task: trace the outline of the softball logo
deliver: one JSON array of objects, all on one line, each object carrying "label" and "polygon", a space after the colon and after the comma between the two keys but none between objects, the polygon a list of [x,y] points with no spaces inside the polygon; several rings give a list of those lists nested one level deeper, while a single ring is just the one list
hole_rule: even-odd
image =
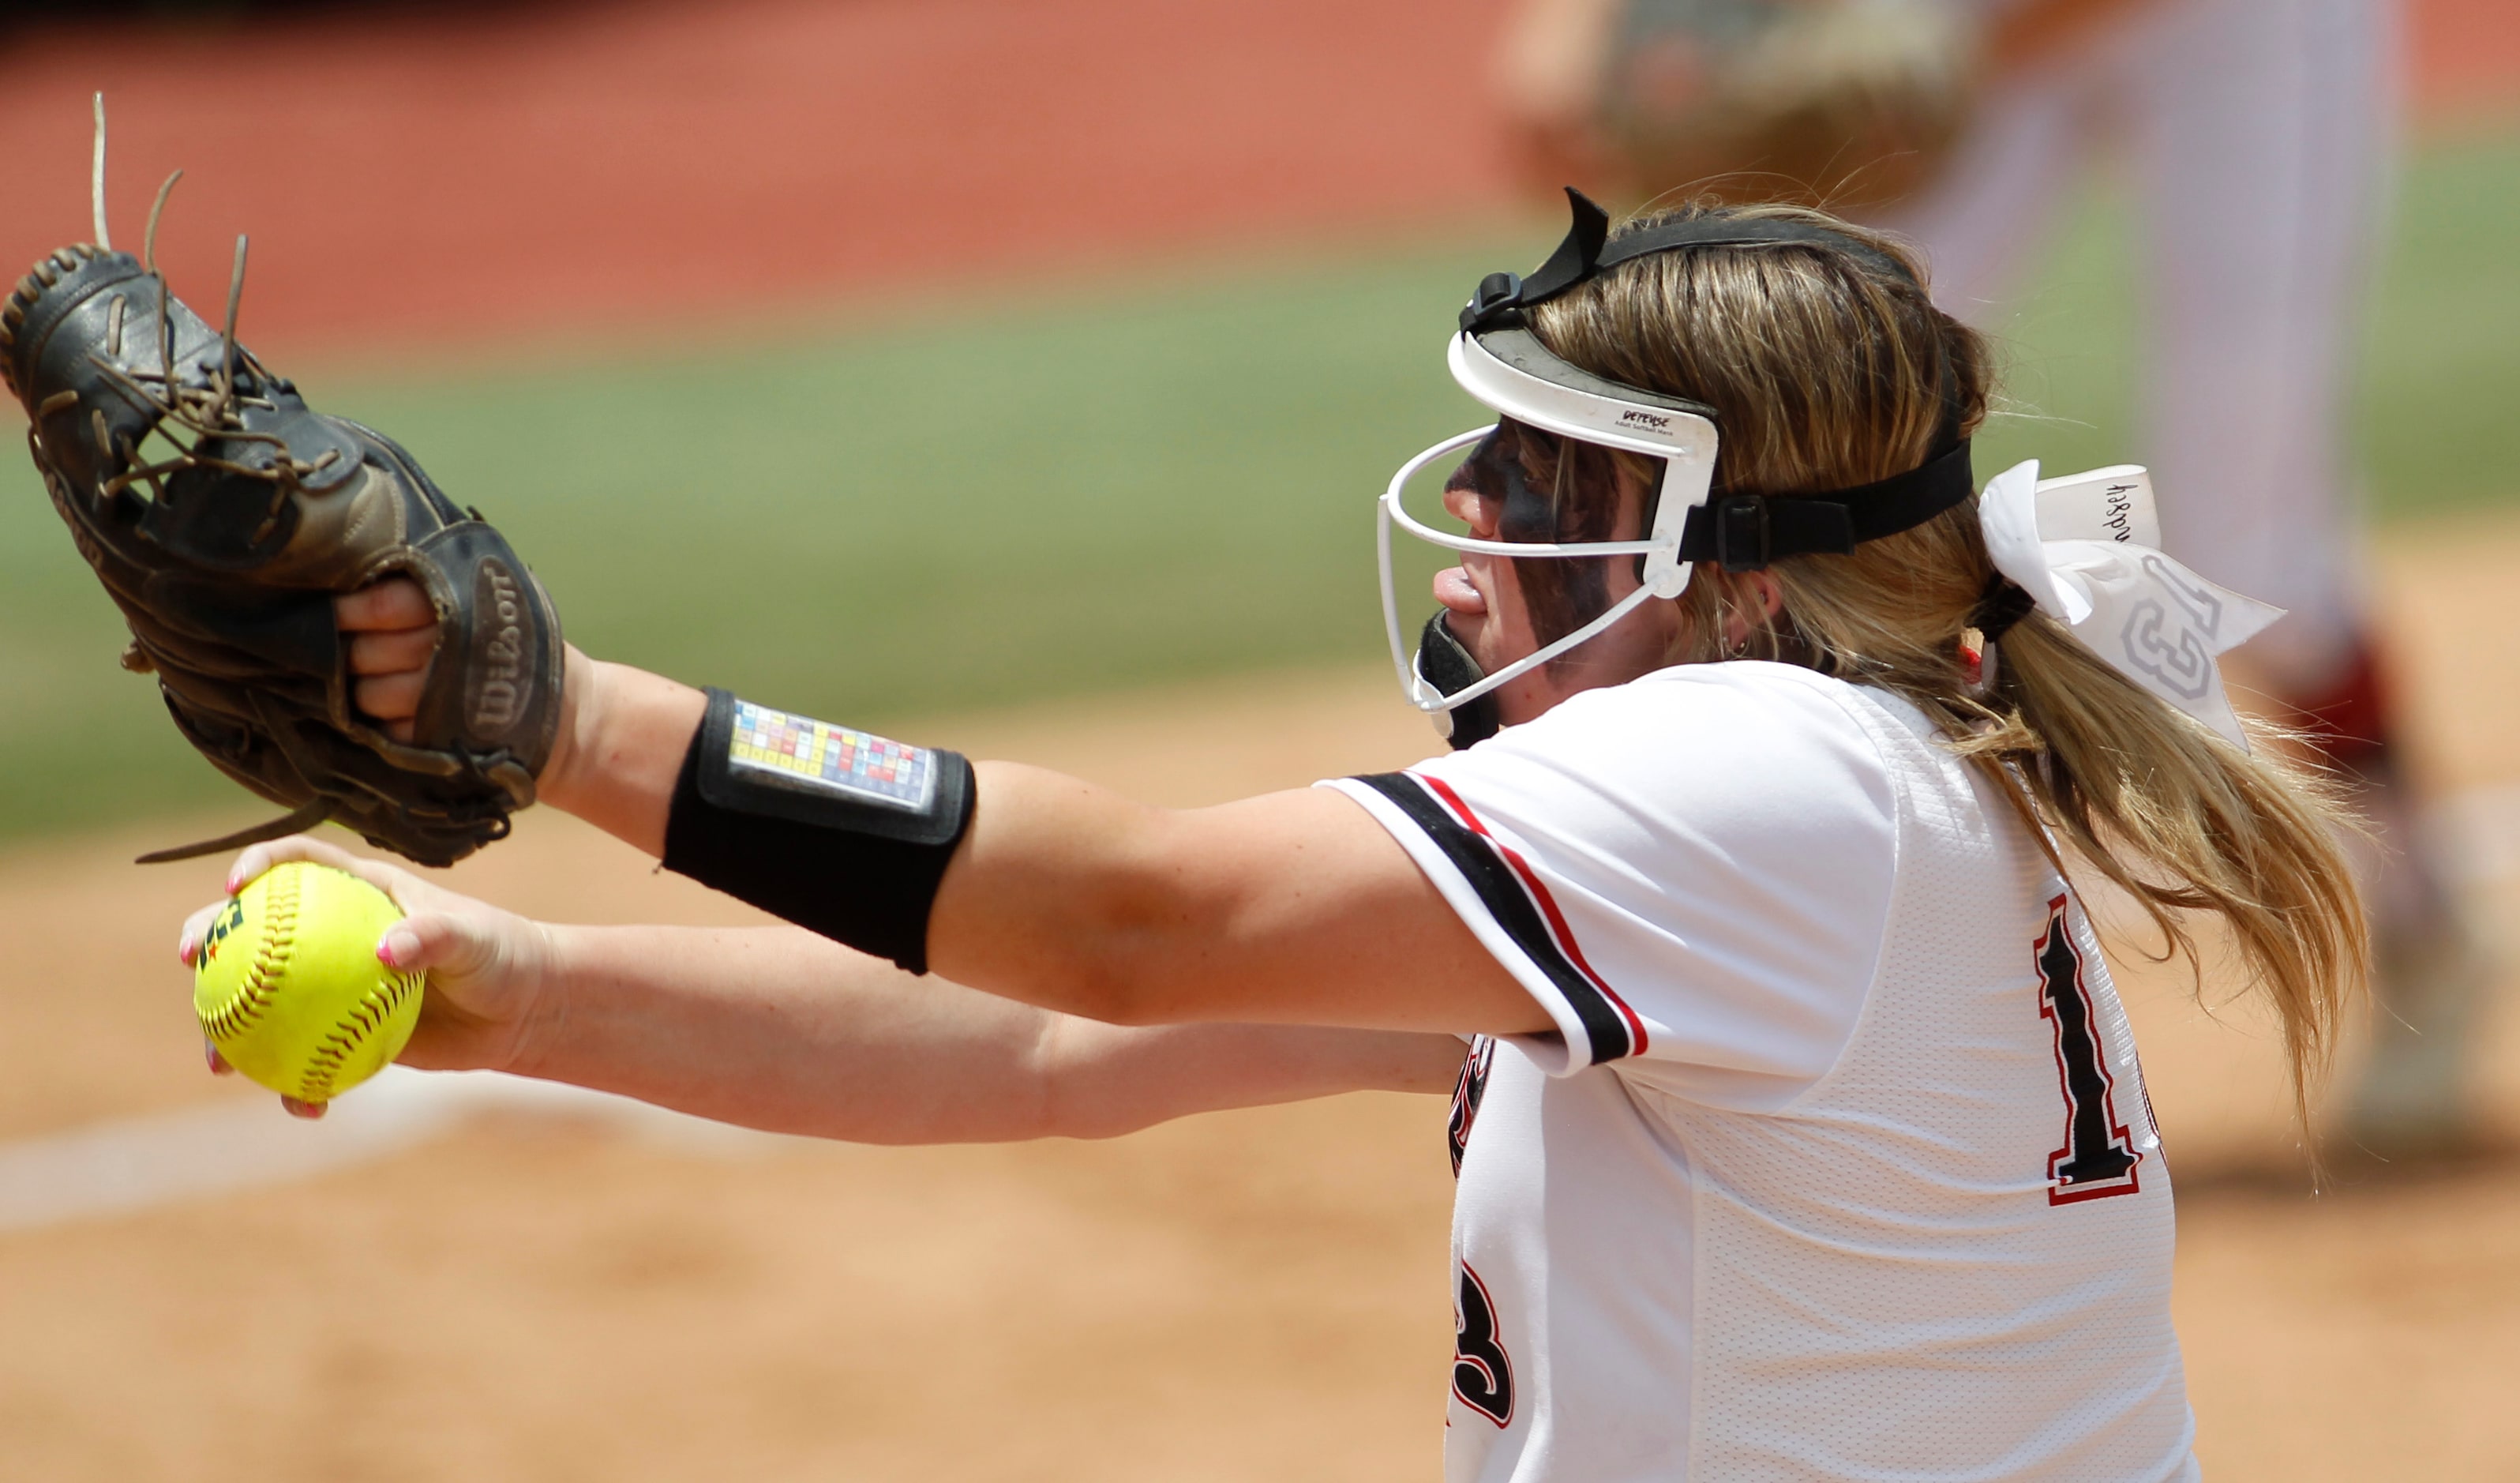
[{"label": "softball logo", "polygon": [[245,919],[242,901],[233,897],[206,929],[196,965],[212,962],[225,941],[242,927]]},{"label": "softball logo", "polygon": [[292,861],[276,867],[241,890],[214,916],[196,957],[195,1007],[203,1032],[230,1065],[266,1088],[308,1102],[322,1103],[372,1076],[401,1052],[418,1020],[425,975],[388,968],[376,958],[377,942],[403,915],[386,894],[338,869]]}]

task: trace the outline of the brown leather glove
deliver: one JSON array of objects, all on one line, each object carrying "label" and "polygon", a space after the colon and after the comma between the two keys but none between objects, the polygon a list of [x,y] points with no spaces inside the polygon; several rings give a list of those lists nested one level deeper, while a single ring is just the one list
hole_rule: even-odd
[{"label": "brown leather glove", "polygon": [[[422,864],[445,865],[507,833],[511,812],[530,804],[560,721],[564,646],[550,599],[499,532],[446,498],[403,448],[372,429],[310,410],[293,386],[192,312],[138,258],[79,244],[41,260],[0,306],[0,376],[28,411],[30,453],[74,542],[124,614],[133,638],[124,666],[154,672],[179,730],[225,774],[292,813],[267,826],[143,859],[170,859],[221,850],[332,820]],[[354,710],[345,646],[336,631],[333,598],[393,573],[418,580],[435,607],[440,634],[410,742],[397,742]]]}]

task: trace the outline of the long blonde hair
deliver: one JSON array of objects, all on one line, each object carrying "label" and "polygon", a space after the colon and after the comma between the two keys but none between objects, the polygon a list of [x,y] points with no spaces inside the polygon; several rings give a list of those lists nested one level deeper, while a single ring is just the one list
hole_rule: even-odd
[{"label": "long blonde hair", "polygon": [[[2245,755],[2124,677],[2044,613],[2034,611],[1992,646],[1993,683],[1973,687],[1959,642],[1994,572],[1971,501],[1906,532],[1860,545],[1853,555],[1787,556],[1770,568],[1782,594],[1781,617],[1770,623],[1733,575],[1702,564],[1686,595],[1681,660],[1721,660],[1730,620],[1747,618],[1753,656],[1799,663],[1904,696],[1939,724],[1949,743],[1992,780],[2061,872],[2057,838],[2141,907],[2175,951],[2200,966],[2185,915],[2217,915],[2283,1028],[2297,1115],[2308,1132],[2312,1090],[2328,1064],[2342,1011],[2367,978],[2369,952],[2360,896],[2338,837],[2351,825],[2324,785],[2264,745]],[[1795,217],[1858,240],[1910,269],[1905,279],[1825,245],[1783,243],[1692,248],[1634,258],[1531,312],[1534,332],[1557,355],[1597,375],[1710,404],[1722,433],[1716,492],[1778,496],[1861,485],[1917,466],[1955,416],[1965,433],[1986,417],[1992,382],[1986,341],[1930,303],[1921,268],[1898,242],[1814,211],[1782,206],[1728,207],[1703,202],[1635,219],[1621,229],[1703,215]],[[1537,483],[1589,501],[1617,499],[1549,439],[1524,438],[1523,456]],[[1618,475],[1653,488],[1658,474],[1646,462],[1622,453]]]}]

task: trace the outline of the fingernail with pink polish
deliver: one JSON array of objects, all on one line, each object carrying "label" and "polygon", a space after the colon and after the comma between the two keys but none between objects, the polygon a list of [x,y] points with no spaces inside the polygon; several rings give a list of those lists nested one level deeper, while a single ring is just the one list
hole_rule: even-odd
[{"label": "fingernail with pink polish", "polygon": [[378,959],[389,966],[399,967],[418,955],[420,945],[415,934],[399,929],[388,931],[380,944],[377,951]]}]

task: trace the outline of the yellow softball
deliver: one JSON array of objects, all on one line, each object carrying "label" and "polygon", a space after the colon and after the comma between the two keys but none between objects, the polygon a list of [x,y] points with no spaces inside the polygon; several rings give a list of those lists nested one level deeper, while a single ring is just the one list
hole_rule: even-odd
[{"label": "yellow softball", "polygon": [[317,1104],[373,1076],[402,1051],[417,1021],[426,974],[389,968],[375,956],[381,936],[404,915],[384,892],[339,870],[303,862],[278,864],[229,899],[208,927],[196,961],[195,1006],[203,1031],[229,1064],[265,1088]]}]

